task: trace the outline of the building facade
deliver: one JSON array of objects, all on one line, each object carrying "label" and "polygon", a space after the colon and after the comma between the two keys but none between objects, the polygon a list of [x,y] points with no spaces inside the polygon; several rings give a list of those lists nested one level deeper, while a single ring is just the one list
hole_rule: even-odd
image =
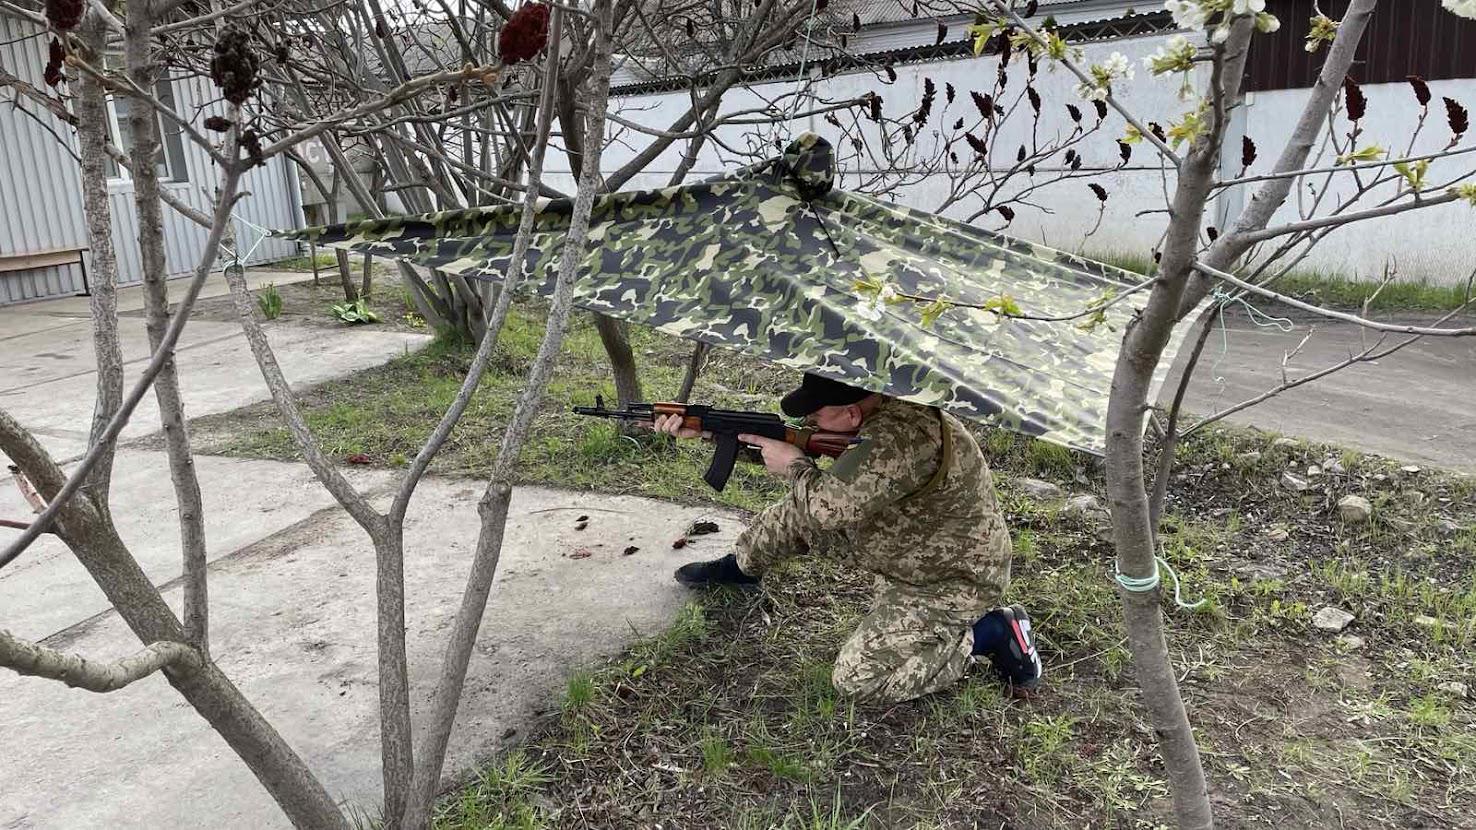
[{"label": "building facade", "polygon": [[[974,57],[965,29],[973,15],[913,16],[911,4],[889,0],[834,0],[827,10],[848,20],[853,9],[862,23],[842,63],[776,63],[724,98],[724,112],[750,111],[807,86],[814,101],[838,101],[876,92],[890,117],[903,117],[919,104],[928,81],[939,91],[951,84],[958,98],[945,107],[941,93],[930,123],[917,133],[915,157],[937,157],[954,118],[972,116],[971,90],[988,91],[996,75],[998,56]],[[1440,152],[1452,140],[1441,98],[1449,97],[1476,111],[1476,24],[1442,11],[1439,0],[1409,0],[1381,8],[1364,37],[1351,77],[1361,84],[1369,109],[1359,126],[1358,145],[1377,144],[1401,155]],[[998,213],[976,216],[978,199],[959,199],[948,172],[934,169],[907,177],[886,196],[910,207],[934,211],[1028,240],[1100,257],[1148,257],[1166,226],[1164,210],[1173,175],[1160,169],[1151,146],[1139,144],[1130,165],[1093,177],[1109,194],[1098,228],[1100,203],[1078,179],[1036,190],[1008,224]],[[1467,205],[1451,204],[1350,226],[1332,233],[1299,264],[1300,269],[1355,279],[1376,279],[1391,265],[1401,279],[1454,285],[1466,279],[1476,258],[1476,216]],[[1240,175],[1242,136],[1249,136],[1260,154],[1248,174],[1266,173],[1289,138],[1325,53],[1308,54],[1303,47],[1314,0],[1279,0],[1269,5],[1283,22],[1280,32],[1255,38],[1242,99],[1234,109],[1221,179]],[[1177,80],[1148,77],[1141,61],[1177,33],[1160,2],[1109,0],[1041,0],[1037,22],[1051,16],[1094,63],[1117,51],[1132,59],[1137,78],[1115,92],[1143,120],[1169,123],[1191,106],[1179,98]],[[640,60],[628,60],[616,76],[612,107],[631,120],[662,129],[688,108],[687,78],[667,77]],[[1015,148],[1040,138],[1071,133],[1067,102],[1091,110],[1074,92],[1075,77],[1042,67],[1033,84],[1045,103],[1038,126],[1019,114],[1006,119],[991,166],[1007,168],[1015,161]],[[808,129],[833,139],[838,131],[820,117],[776,125],[725,127],[702,151],[688,178],[699,179],[753,160],[733,148],[772,153],[773,142]],[[1317,212],[1327,212],[1360,187],[1350,175],[1306,180],[1276,220],[1293,221],[1323,193]],[[1080,145],[1083,166],[1115,166],[1125,122],[1112,112],[1100,132]],[[680,163],[686,143],[678,141],[626,187],[664,187]],[[854,187],[886,172],[871,153],[848,153],[842,148],[842,186]],[[605,152],[603,166],[613,171],[637,154],[649,139],[628,128]],[[1250,186],[1222,188],[1206,222],[1221,227],[1249,198]],[[1459,156],[1430,170],[1430,182],[1443,182],[1476,172],[1476,156]],[[1425,77],[1434,100],[1417,136],[1412,134],[1422,115],[1408,75]],[[556,167],[565,161],[551,153],[553,186],[572,189],[573,178]],[[1390,184],[1363,196],[1362,206],[1373,206],[1396,191]],[[1321,10],[1336,18],[1347,7],[1347,0],[1321,0]],[[1021,93],[1024,68],[1012,61],[1012,95]],[[1343,136],[1353,127],[1343,116],[1334,116],[1335,129]],[[955,149],[962,158],[969,150],[954,133]],[[1459,146],[1476,146],[1476,133],[1467,133]],[[1061,171],[1040,169],[1042,179]]]},{"label": "building facade", "polygon": [[[87,293],[90,261],[74,130],[54,116],[8,89],[0,88],[0,304]],[[261,234],[256,228],[297,228],[302,224],[301,197],[294,168],[286,157],[278,157],[247,174],[241,187],[251,194],[237,204],[235,234],[243,250],[256,245],[249,262],[267,262],[297,255],[296,244],[270,238],[256,244]],[[209,212],[218,172],[204,151],[166,126],[160,168],[166,188],[197,209]],[[126,169],[110,169],[108,186],[120,285],[142,281],[132,183]],[[47,89],[42,80],[49,39],[37,26],[0,14],[0,67],[40,89]],[[164,214],[168,277],[190,274],[203,254],[207,231],[165,205]],[[156,93],[202,121],[220,108],[207,104],[217,98],[207,79],[195,77],[164,82]],[[126,100],[109,104],[113,135],[127,145],[126,130],[118,129],[126,114]]]}]

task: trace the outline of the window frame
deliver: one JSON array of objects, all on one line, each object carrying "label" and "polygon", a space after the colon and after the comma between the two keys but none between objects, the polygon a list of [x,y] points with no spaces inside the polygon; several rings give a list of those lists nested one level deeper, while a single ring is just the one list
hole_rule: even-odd
[{"label": "window frame", "polygon": [[[163,168],[158,171],[161,184],[185,184],[189,182],[188,162],[182,139],[182,130],[177,128],[171,131],[162,114],[156,111],[155,116],[159,127],[161,154],[156,164]],[[109,93],[106,97],[107,128],[109,141],[125,154],[131,152],[131,146],[124,146],[122,124],[115,94]],[[166,73],[157,79],[154,91],[155,97],[169,106],[176,107],[172,78]],[[133,179],[130,170],[108,157],[107,183],[111,185],[131,184]],[[130,101],[129,105],[149,106],[145,103]]]}]

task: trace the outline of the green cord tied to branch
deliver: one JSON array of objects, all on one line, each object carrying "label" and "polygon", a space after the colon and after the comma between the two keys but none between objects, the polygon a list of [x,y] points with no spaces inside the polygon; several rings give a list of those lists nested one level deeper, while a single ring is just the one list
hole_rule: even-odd
[{"label": "green cord tied to branch", "polygon": [[1174,585],[1174,602],[1178,608],[1186,610],[1195,610],[1204,605],[1208,600],[1203,598],[1193,603],[1188,603],[1182,600],[1180,578],[1165,558],[1161,556],[1155,556],[1155,570],[1149,577],[1132,577],[1124,574],[1118,569],[1115,573],[1116,583],[1126,591],[1137,593],[1146,593],[1154,590],[1160,585],[1160,569],[1167,571]]}]

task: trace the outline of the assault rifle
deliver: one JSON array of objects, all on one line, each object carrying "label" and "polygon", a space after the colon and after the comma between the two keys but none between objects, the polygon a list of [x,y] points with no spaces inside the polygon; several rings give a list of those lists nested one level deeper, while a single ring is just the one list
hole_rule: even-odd
[{"label": "assault rifle", "polygon": [[770,413],[716,409],[708,406],[673,403],[633,403],[624,409],[607,409],[601,396],[596,396],[596,405],[592,407],[573,407],[576,414],[633,422],[653,423],[658,415],[673,415],[681,417],[683,427],[710,433],[717,446],[704,480],[717,491],[723,490],[732,472],[739,450],[738,434],[759,435],[795,445],[811,456],[837,457],[859,441],[854,433],[823,432],[789,426],[777,415]]}]

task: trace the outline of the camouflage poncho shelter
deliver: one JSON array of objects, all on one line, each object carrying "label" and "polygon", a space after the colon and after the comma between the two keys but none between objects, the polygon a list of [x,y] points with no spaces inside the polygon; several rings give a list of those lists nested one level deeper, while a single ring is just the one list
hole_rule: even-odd
[{"label": "camouflage poncho shelter", "polygon": [[[1044,247],[1025,243],[938,216],[832,188],[835,167],[829,143],[805,133],[779,158],[697,184],[605,195],[594,203],[588,256],[577,277],[575,302],[584,308],[919,403],[1094,453],[1103,451],[1106,404],[1122,331],[1138,297],[1111,306],[1101,324],[1083,328],[1081,318],[1058,322],[1006,319],[988,311],[953,309],[924,326],[918,304],[878,301],[876,286],[885,285],[905,294],[982,304],[1008,296],[1029,316],[1048,317],[1075,314],[1142,277]],[[358,222],[291,232],[284,236],[427,266],[467,278],[501,280],[507,271],[522,207],[509,205]],[[551,293],[573,201],[558,198],[540,203],[526,266],[539,292]],[[1158,383],[1178,345],[1177,336],[1160,366]]]}]

